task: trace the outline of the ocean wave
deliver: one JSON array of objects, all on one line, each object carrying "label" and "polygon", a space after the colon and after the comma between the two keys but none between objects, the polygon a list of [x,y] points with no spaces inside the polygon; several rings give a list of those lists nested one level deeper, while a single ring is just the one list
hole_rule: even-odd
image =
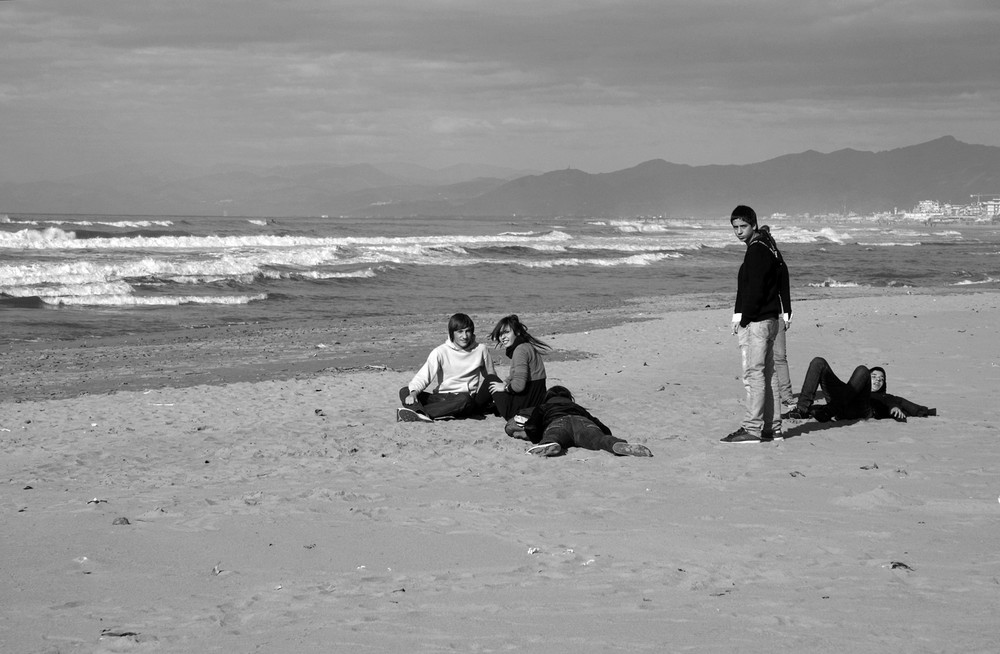
[{"label": "ocean wave", "polygon": [[662,221],[653,221],[640,220],[636,221],[609,221],[607,225],[615,229],[621,233],[665,233],[671,231],[672,226]]},{"label": "ocean wave", "polygon": [[368,269],[346,272],[315,271],[289,272],[269,270],[264,273],[265,277],[271,279],[312,280],[319,281],[333,279],[367,279],[377,277],[377,272],[369,267]]},{"label": "ocean wave", "polygon": [[842,282],[829,278],[822,282],[806,284],[808,287],[821,288],[825,287],[832,288],[856,288],[867,287],[870,285],[865,285],[854,282]]},{"label": "ocean wave", "polygon": [[920,245],[923,243],[917,242],[858,242],[857,245],[868,248],[883,247],[911,247]]},{"label": "ocean wave", "polygon": [[262,294],[223,296],[142,296],[120,295],[90,296],[71,296],[55,298],[41,298],[48,304],[80,306],[127,307],[141,307],[196,305],[243,305],[258,301],[264,301],[268,297],[266,293]]},{"label": "ocean wave", "polygon": [[38,220],[12,220],[8,218],[6,221],[0,220],[2,222],[35,226],[52,225],[93,226],[103,226],[119,228],[128,228],[169,227],[174,225],[174,222],[169,220],[133,220],[111,221],[77,220],[50,219]]},{"label": "ocean wave", "polygon": [[1000,280],[995,279],[991,277],[987,277],[986,279],[978,280],[968,280],[968,279],[953,283],[952,286],[978,285],[1000,283]]},{"label": "ocean wave", "polygon": [[27,249],[114,249],[118,250],[139,249],[181,249],[185,250],[302,247],[397,247],[411,245],[440,247],[506,243],[557,242],[571,240],[572,235],[556,230],[529,236],[471,235],[372,237],[319,237],[263,234],[232,236],[207,235],[203,236],[179,235],[175,236],[149,235],[115,236],[80,239],[73,231],[51,226],[42,230],[23,230],[16,232],[0,232],[0,248]]},{"label": "ocean wave", "polygon": [[23,266],[0,266],[0,289],[11,286],[39,286],[47,284],[59,284],[78,285],[92,283],[105,283],[119,280],[180,277],[195,278],[228,278],[259,275],[260,271],[260,261],[249,258],[222,257],[213,259],[189,260],[171,260],[148,258],[122,261],[41,262]]},{"label": "ocean wave", "polygon": [[813,233],[814,240],[811,242],[820,242],[824,241],[838,244],[842,244],[850,242],[854,240],[849,234],[838,232],[832,228],[828,227],[824,227]]},{"label": "ocean wave", "polygon": [[4,287],[3,292],[8,295],[15,297],[38,297],[43,299],[50,298],[77,297],[88,297],[126,295],[132,293],[132,287],[124,282],[115,282],[111,283],[87,283],[72,285]]},{"label": "ocean wave", "polygon": [[624,265],[629,266],[640,266],[649,265],[661,260],[679,258],[683,256],[679,253],[648,253],[616,258],[575,258],[546,261],[520,261],[502,262],[531,268],[548,268],[582,266],[615,267]]}]

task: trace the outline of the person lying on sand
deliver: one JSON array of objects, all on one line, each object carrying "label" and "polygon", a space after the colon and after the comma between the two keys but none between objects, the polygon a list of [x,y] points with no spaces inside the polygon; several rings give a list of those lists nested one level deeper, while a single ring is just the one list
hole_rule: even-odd
[{"label": "person lying on sand", "polygon": [[[886,393],[887,381],[885,370],[877,366],[870,369],[863,365],[857,366],[848,382],[841,381],[834,373],[827,361],[819,356],[811,361],[795,408],[783,416],[790,419],[807,419],[811,417],[821,422],[852,419],[881,419],[890,418],[903,423],[909,417],[937,416],[936,409],[916,404],[904,398]],[[826,405],[813,406],[818,386],[822,388],[827,397]]]},{"label": "person lying on sand", "polygon": [[593,450],[604,450],[620,456],[632,456],[649,457],[653,455],[647,447],[614,437],[607,426],[574,401],[572,393],[564,386],[553,386],[547,391],[543,403],[534,408],[522,425],[519,415],[512,418],[505,429],[509,436],[526,439],[538,443],[528,449],[526,453],[547,457],[556,456],[573,446]]},{"label": "person lying on sand", "polygon": [[[399,396],[403,406],[398,408],[396,414],[397,421],[411,422],[418,421],[429,421],[442,418],[460,418],[482,415],[493,402],[485,380],[488,375],[495,375],[494,363],[485,346],[476,341],[474,321],[465,313],[456,313],[450,317],[448,325],[448,340],[434,349],[406,387],[400,389]],[[429,387],[434,391],[425,392]]]}]

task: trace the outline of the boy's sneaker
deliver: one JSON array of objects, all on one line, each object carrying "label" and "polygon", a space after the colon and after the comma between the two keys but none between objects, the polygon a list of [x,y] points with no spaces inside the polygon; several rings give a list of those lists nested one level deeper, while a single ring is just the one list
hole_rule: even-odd
[{"label": "boy's sneaker", "polygon": [[407,407],[399,407],[396,411],[396,422],[416,422],[421,421],[428,422],[432,422],[432,418],[428,416]]},{"label": "boy's sneaker", "polygon": [[750,434],[743,426],[736,431],[719,440],[722,442],[729,443],[762,443],[760,437]]},{"label": "boy's sneaker", "polygon": [[760,439],[764,442],[779,442],[784,441],[783,433],[779,431],[780,432],[763,432]]},{"label": "boy's sneaker", "polygon": [[622,456],[651,457],[653,456],[650,450],[644,445],[625,442],[615,442],[612,447],[614,454]]},{"label": "boy's sneaker", "polygon": [[526,450],[526,454],[534,454],[532,455],[547,457],[556,456],[560,454],[562,450],[561,446],[557,443],[548,443],[536,445]]}]

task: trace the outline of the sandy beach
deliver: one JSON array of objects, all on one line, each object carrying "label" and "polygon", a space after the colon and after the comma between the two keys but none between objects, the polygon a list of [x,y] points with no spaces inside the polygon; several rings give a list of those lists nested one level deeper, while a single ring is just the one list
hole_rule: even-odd
[{"label": "sandy beach", "polygon": [[505,437],[501,419],[396,424],[396,392],[443,334],[441,325],[423,325],[400,335],[388,360],[384,348],[333,361],[326,355],[351,335],[320,325],[273,340],[271,351],[246,345],[241,334],[218,334],[210,351],[174,349],[167,360],[126,342],[20,347],[6,361],[0,419],[5,500],[0,515],[3,583],[0,587],[0,650],[8,652],[783,652],[996,652],[1000,645],[993,623],[1000,609],[1000,488],[996,393],[1000,385],[1000,295],[994,293],[892,294],[798,301],[788,344],[793,383],[798,387],[810,358],[822,354],[844,377],[859,363],[886,367],[890,391],[939,410],[933,418],[841,423],[787,422],[784,443],[724,445],[718,439],[738,427],[743,413],[738,354],[727,300],[677,312],[668,300],[644,302],[630,316],[540,316],[533,331],[556,348],[547,361],[550,384],[563,384],[620,436],[649,446],[655,457],[645,460],[577,449],[549,460],[524,454],[524,442]]}]

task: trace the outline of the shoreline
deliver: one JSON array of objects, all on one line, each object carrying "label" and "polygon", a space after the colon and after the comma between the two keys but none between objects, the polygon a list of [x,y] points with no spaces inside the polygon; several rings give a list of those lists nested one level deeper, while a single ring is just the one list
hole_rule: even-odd
[{"label": "shoreline", "polygon": [[[10,344],[0,367],[0,403],[76,397],[128,391],[309,378],[320,375],[372,369],[412,374],[422,363],[428,351],[445,339],[446,331],[439,318],[417,316],[379,321],[359,320],[357,325],[338,327],[312,320],[289,320],[274,324],[234,324],[223,326],[201,327],[117,337],[71,339],[54,342],[19,342]],[[622,300],[618,306],[579,311],[558,311],[524,317],[533,332],[544,340],[561,335],[614,327],[633,322],[655,319],[667,313],[703,309],[726,310],[732,300],[728,292],[657,297],[633,297]],[[793,309],[823,300],[1000,293],[996,290],[980,288],[927,289],[889,288],[812,288],[795,290],[800,294],[793,301]],[[556,348],[545,357],[552,362],[586,359],[599,353]],[[481,341],[493,324],[483,324],[482,318],[474,315]],[[506,361],[501,353],[494,350],[497,363]]]}]

